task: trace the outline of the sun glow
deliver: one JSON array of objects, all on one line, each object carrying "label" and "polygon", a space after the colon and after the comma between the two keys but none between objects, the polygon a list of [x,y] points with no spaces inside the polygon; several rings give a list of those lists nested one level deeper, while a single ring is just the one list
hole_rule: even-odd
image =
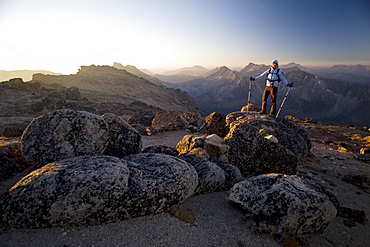
[{"label": "sun glow", "polygon": [[[90,16],[67,18],[61,15],[54,15],[36,19],[31,17],[28,21],[16,20],[3,24],[2,28],[7,37],[11,37],[13,41],[0,48],[3,58],[7,56],[8,60],[0,62],[0,67],[5,70],[7,66],[12,66],[33,63],[33,68],[26,67],[29,69],[46,69],[62,73],[73,73],[77,71],[80,65],[101,64],[111,65],[116,61],[139,66],[152,66],[156,64],[170,63],[174,59],[175,53],[174,48],[169,41],[159,36],[144,30],[138,30],[133,28],[128,24],[119,26],[110,21],[102,21]],[[45,64],[48,64],[49,68],[45,68]]]}]

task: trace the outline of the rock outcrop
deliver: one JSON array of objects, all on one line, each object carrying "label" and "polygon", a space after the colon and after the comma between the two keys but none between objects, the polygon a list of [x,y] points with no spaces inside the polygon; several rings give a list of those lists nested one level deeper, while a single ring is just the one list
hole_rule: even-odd
[{"label": "rock outcrop", "polygon": [[280,174],[267,174],[250,178],[238,183],[230,190],[228,199],[250,212],[256,221],[252,228],[261,232],[265,232],[273,234],[289,234],[294,236],[318,232],[325,228],[337,215],[337,209],[325,194],[320,193],[316,189],[317,186],[310,181],[302,179],[296,176],[291,176]]}]

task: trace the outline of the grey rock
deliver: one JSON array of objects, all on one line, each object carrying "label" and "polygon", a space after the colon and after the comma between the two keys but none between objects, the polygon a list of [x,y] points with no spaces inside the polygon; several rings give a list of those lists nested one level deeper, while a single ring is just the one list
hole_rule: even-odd
[{"label": "grey rock", "polygon": [[227,117],[228,127],[234,121],[243,119],[244,121],[249,123],[259,129],[265,137],[266,136],[271,135],[277,138],[278,142],[286,148],[293,152],[296,156],[301,157],[305,157],[309,152],[311,148],[311,142],[307,130],[297,123],[289,119],[285,118],[280,118],[276,119],[272,117],[268,117],[254,114],[255,113],[244,112],[240,113],[238,112],[230,113]]},{"label": "grey rock", "polygon": [[197,127],[201,127],[205,122],[204,118],[198,113],[192,112],[185,112],[180,114],[187,120],[190,125]]},{"label": "grey rock", "polygon": [[86,155],[101,155],[104,151],[108,144],[108,125],[101,116],[86,112],[78,112],[73,110],[65,109],[51,112],[41,116],[33,120],[24,132],[21,138],[22,148],[22,152],[25,158],[29,161],[37,162],[39,167],[53,161],[71,157]]},{"label": "grey rock", "polygon": [[119,219],[127,218],[128,213],[126,208],[122,207],[122,201],[125,197],[124,196],[129,189],[129,173],[128,162],[115,157],[103,156],[80,156],[48,164],[26,176],[15,185],[11,189],[8,196],[2,202],[2,220],[8,224],[20,227],[29,227],[34,228],[54,226],[62,226],[66,224],[77,225],[88,225],[105,223],[115,221]]},{"label": "grey rock", "polygon": [[26,129],[30,122],[28,121],[26,121],[22,123],[13,123],[5,125],[3,128],[2,136],[9,137],[18,137],[22,136],[24,130]]},{"label": "grey rock", "polygon": [[296,156],[289,150],[279,143],[275,143],[265,139],[263,135],[260,134],[260,126],[255,126],[247,119],[241,119],[231,123],[229,132],[225,139],[226,144],[230,146],[230,149],[227,154],[228,162],[238,167],[244,176],[251,176],[269,173],[274,173],[295,174],[298,160]]},{"label": "grey rock", "polygon": [[337,209],[327,196],[315,190],[315,185],[310,181],[302,179],[296,176],[291,176],[280,174],[266,174],[247,179],[234,185],[229,194],[229,200],[237,204],[252,214],[257,222],[252,228],[261,232],[265,232],[273,234],[289,234],[295,236],[318,232],[324,229],[337,215]]},{"label": "grey rock", "polygon": [[0,146],[0,181],[3,181],[13,176],[27,168],[33,165],[35,163],[26,161],[22,154],[21,149],[21,144],[18,140],[17,142],[12,142],[6,145]]},{"label": "grey rock", "polygon": [[251,104],[248,104],[242,107],[241,112],[257,112],[261,111],[261,106],[259,105],[253,104],[249,103]]},{"label": "grey rock", "polygon": [[210,114],[205,118],[205,125],[202,129],[202,133],[210,135],[213,134],[215,134],[221,137],[224,137],[226,133],[227,133],[225,128],[226,122],[225,118],[226,116],[224,114],[216,112],[214,112]]},{"label": "grey rock", "polygon": [[152,121],[154,118],[156,114],[156,112],[154,111],[140,111],[130,117],[128,120],[128,123],[131,124],[141,124],[145,126],[151,126]]},{"label": "grey rock", "polygon": [[235,166],[231,164],[227,163],[223,161],[219,158],[218,157],[210,156],[209,160],[221,168],[225,173],[225,185],[224,189],[226,190],[231,188],[234,184],[244,179],[239,169]]},{"label": "grey rock", "polygon": [[191,150],[197,148],[203,148],[204,143],[206,136],[204,135],[190,134],[192,135],[186,135],[177,143],[176,148],[180,153],[186,153]]},{"label": "grey rock", "polygon": [[141,134],[139,135],[146,136],[148,135],[147,130],[147,129],[144,125],[140,124],[132,124],[131,126],[135,129]]},{"label": "grey rock", "polygon": [[111,156],[119,157],[121,158],[127,155],[138,153],[141,151],[142,145],[141,136],[139,132],[128,124],[123,119],[116,115],[111,113],[106,113],[102,117],[108,125],[109,137],[108,144],[103,154]]},{"label": "grey rock", "polygon": [[156,114],[152,122],[151,126],[156,132],[169,131],[182,130],[188,127],[189,123],[187,121],[180,113],[176,113],[167,111],[161,111]]},{"label": "grey rock", "polygon": [[208,153],[205,149],[199,147],[197,148],[191,149],[191,150],[186,152],[186,154],[188,154],[204,158],[208,160],[209,160],[211,156]]},{"label": "grey rock", "polygon": [[198,176],[196,170],[188,163],[178,158],[163,154],[141,153],[127,156],[122,159],[129,161],[130,176],[129,185],[129,191],[122,203],[128,210],[130,217],[134,217],[159,213],[168,210],[170,206],[181,203],[186,199],[193,195],[198,183]]},{"label": "grey rock", "polygon": [[199,181],[198,186],[194,194],[201,194],[213,192],[217,191],[221,191],[225,186],[225,174],[224,170],[220,168],[220,167],[204,158],[188,154],[181,154],[179,157],[193,166],[197,172]]},{"label": "grey rock", "polygon": [[142,153],[159,153],[168,155],[175,156],[177,157],[179,153],[176,149],[163,145],[152,145],[145,147],[142,151]]}]

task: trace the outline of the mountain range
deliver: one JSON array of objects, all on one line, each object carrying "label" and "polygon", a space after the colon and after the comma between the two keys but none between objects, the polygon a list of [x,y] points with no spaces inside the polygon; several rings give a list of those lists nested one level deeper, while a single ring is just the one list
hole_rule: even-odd
[{"label": "mountain range", "polygon": [[[286,77],[289,82],[294,82],[295,88],[288,94],[288,99],[282,110],[281,114],[288,114],[303,118],[313,118],[317,120],[347,124],[370,126],[370,112],[366,109],[370,109],[370,86],[365,84],[347,82],[318,76],[302,70],[304,67],[293,63],[280,67],[284,72]],[[233,71],[224,66],[211,71],[207,76],[180,83],[163,83],[168,87],[178,88],[187,92],[193,97],[199,106],[207,112],[217,111],[226,114],[230,112],[240,110],[243,105],[247,104],[247,100],[250,76],[257,76],[269,68],[267,65],[259,65],[251,63],[239,71]],[[265,80],[261,79],[252,83],[251,98],[251,103],[260,104],[262,95],[265,85]],[[278,104],[279,106],[287,91],[285,84],[281,83],[278,95]]]},{"label": "mountain range", "polygon": [[[108,110],[121,114],[127,114],[139,109],[147,109],[181,111],[193,111],[209,113],[215,111],[227,114],[231,112],[240,110],[247,102],[249,80],[250,76],[256,77],[270,67],[266,65],[250,63],[239,71],[223,66],[210,70],[200,66],[188,67],[166,72],[160,75],[146,70],[140,70],[131,65],[124,66],[119,63],[114,63],[113,66],[82,66],[78,73],[73,75],[56,75],[34,74],[30,83],[37,82],[49,90],[65,90],[71,87],[76,87],[81,91],[81,95],[88,101],[79,102],[79,106],[89,107],[100,113]],[[280,65],[288,81],[293,82],[295,86],[290,92],[281,114],[287,114],[302,118],[312,118],[323,121],[357,125],[370,126],[370,94],[370,66],[359,65],[355,66],[337,65],[330,68],[314,69],[305,67],[295,63]],[[260,104],[265,81],[261,79],[252,83],[251,98],[251,103]],[[283,84],[279,86],[278,101],[279,106],[288,88]],[[33,92],[39,99],[46,96]],[[5,97],[2,101],[13,102]],[[341,80],[334,79],[336,74]],[[356,78],[362,79],[356,82]],[[345,75],[351,78],[346,79]]]}]

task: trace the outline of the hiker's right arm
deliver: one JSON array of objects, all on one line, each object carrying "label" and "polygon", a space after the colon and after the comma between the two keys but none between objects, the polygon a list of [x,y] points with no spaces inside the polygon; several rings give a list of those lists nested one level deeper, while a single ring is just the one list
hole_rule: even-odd
[{"label": "hiker's right arm", "polygon": [[269,73],[269,70],[266,70],[266,71],[262,73],[262,74],[255,78],[256,79],[261,79],[259,78],[267,77]]}]

